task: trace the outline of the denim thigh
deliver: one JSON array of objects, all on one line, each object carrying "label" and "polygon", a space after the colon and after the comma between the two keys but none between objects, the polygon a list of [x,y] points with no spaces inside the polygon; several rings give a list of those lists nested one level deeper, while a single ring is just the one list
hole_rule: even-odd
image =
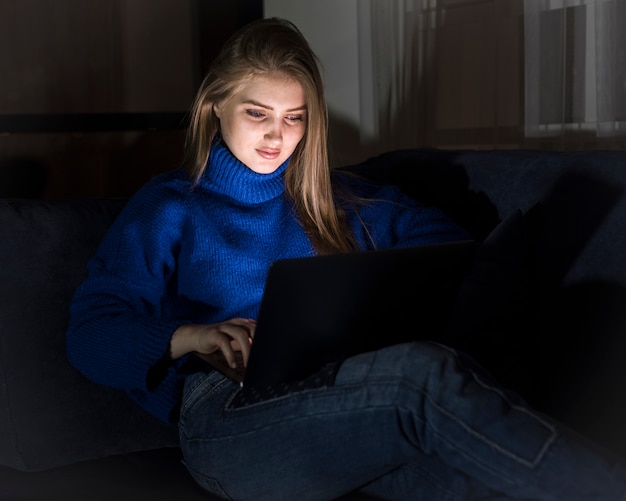
[{"label": "denim thigh", "polygon": [[405,500],[504,499],[556,499],[543,487],[553,478],[576,470],[562,467],[568,455],[566,447],[561,454],[554,446],[559,434],[551,421],[529,410],[519,398],[500,389],[469,360],[449,349],[430,343],[407,343],[350,358],[342,364],[333,383],[315,388],[300,388],[260,402],[238,407],[231,404],[241,388],[216,372],[191,375],[186,381],[179,425],[183,454],[190,473],[202,487],[226,500],[329,500],[356,489],[362,489],[389,499]]}]

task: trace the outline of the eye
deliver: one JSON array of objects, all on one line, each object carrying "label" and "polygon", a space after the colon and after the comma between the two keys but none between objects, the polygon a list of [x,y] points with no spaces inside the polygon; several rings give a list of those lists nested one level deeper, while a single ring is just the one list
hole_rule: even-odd
[{"label": "eye", "polygon": [[265,118],[265,114],[262,112],[257,110],[251,109],[247,109],[245,113],[254,119],[260,120],[264,118]]},{"label": "eye", "polygon": [[303,122],[304,118],[303,115],[299,114],[301,115],[290,115],[286,117],[286,120],[288,123],[295,124],[299,122]]}]

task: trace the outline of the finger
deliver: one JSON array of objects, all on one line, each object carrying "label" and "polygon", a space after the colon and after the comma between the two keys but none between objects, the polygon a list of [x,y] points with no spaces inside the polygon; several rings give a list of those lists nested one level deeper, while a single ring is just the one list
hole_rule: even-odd
[{"label": "finger", "polygon": [[249,338],[253,338],[256,328],[256,320],[247,318],[235,318],[229,321],[236,325],[237,325],[247,330]]},{"label": "finger", "polygon": [[224,331],[233,338],[231,345],[234,350],[238,350],[242,352],[244,363],[246,366],[249,357],[250,347],[252,343],[256,328],[256,321],[252,319],[235,318],[228,322],[228,325],[224,326]]},{"label": "finger", "polygon": [[250,342],[252,342],[252,340],[254,337],[256,329],[256,320],[250,319],[249,320],[249,330]]},{"label": "finger", "polygon": [[223,347],[220,342],[220,348],[231,367],[235,360],[235,351],[240,351],[243,359],[244,366],[247,365],[253,336],[256,326],[255,320],[235,318],[223,323],[219,327],[219,331],[222,336],[230,337],[229,348]]},{"label": "finger", "polygon": [[230,367],[234,369],[237,368],[236,358],[234,353],[235,351],[232,346],[232,339],[227,335],[222,335],[218,341],[216,342],[218,350],[221,351],[226,361]]},{"label": "finger", "polygon": [[233,338],[230,343],[231,347],[235,351],[240,351],[242,355],[244,363],[244,366],[247,365],[252,339],[246,332],[241,335],[242,333],[233,334]]},{"label": "finger", "polygon": [[247,366],[251,347],[252,342],[252,338],[250,335],[247,339],[247,342],[244,342],[241,346],[241,351],[243,356],[243,360],[244,366]]}]

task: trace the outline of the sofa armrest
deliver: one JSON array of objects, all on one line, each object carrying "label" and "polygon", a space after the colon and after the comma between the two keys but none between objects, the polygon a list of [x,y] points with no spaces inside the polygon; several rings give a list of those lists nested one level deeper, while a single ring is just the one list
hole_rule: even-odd
[{"label": "sofa armrest", "polygon": [[167,446],[174,446],[178,443],[175,431],[140,409],[123,392],[99,386],[89,381],[68,364],[65,352],[65,333],[69,318],[69,305],[75,289],[85,275],[87,261],[94,253],[102,237],[124,204],[123,199],[93,199],[58,201],[18,199],[0,201],[0,464],[27,471],[36,471],[101,457]]}]

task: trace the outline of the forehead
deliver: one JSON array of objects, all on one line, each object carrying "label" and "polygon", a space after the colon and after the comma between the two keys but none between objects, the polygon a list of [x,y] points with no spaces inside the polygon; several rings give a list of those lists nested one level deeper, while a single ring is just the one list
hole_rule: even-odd
[{"label": "forehead", "polygon": [[298,80],[280,73],[276,74],[258,75],[242,83],[232,96],[232,100],[238,103],[251,101],[262,105],[274,108],[296,109],[305,107],[306,103],[306,99],[304,89]]}]

